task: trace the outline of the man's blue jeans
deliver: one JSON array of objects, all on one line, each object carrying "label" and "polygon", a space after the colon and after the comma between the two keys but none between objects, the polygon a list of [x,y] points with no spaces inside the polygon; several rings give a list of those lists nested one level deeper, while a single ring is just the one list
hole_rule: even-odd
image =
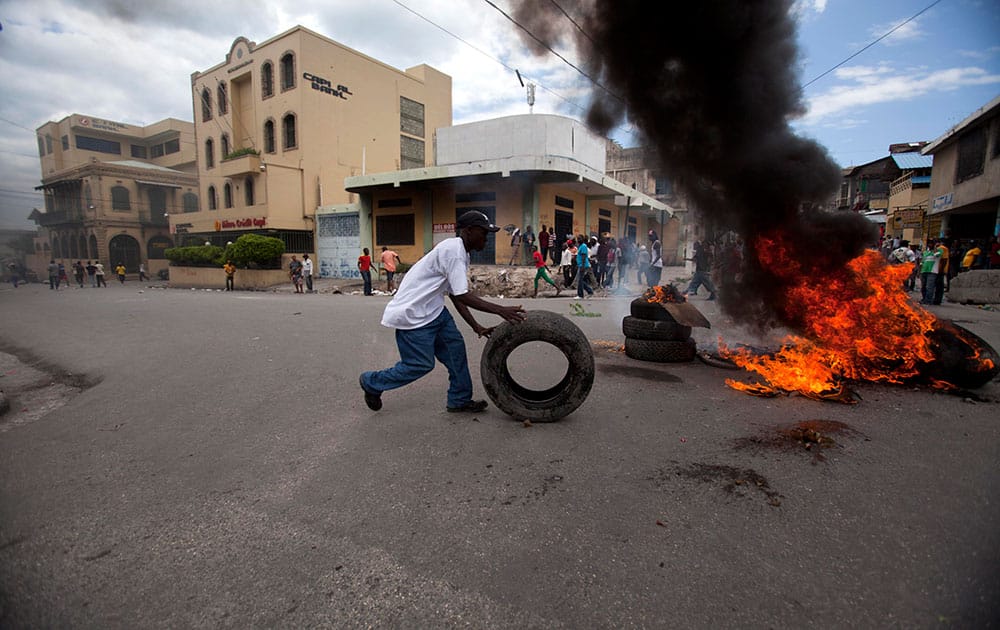
[{"label": "man's blue jeans", "polygon": [[464,340],[448,310],[444,309],[434,321],[420,328],[408,330],[396,330],[396,341],[401,360],[394,366],[385,370],[364,372],[361,376],[362,383],[369,391],[379,393],[404,386],[431,372],[435,365],[435,358],[448,368],[450,382],[447,398],[447,407],[461,407],[472,399],[473,388],[469,370]]}]

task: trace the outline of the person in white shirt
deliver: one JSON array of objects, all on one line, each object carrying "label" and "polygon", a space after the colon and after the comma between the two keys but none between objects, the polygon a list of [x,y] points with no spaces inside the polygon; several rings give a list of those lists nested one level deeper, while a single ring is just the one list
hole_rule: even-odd
[{"label": "person in white shirt", "polygon": [[303,273],[305,280],[307,293],[313,293],[313,263],[308,254],[303,254]]},{"label": "person in white shirt", "polygon": [[487,408],[486,400],[472,400],[473,391],[464,340],[445,304],[445,295],[449,296],[457,311],[480,337],[489,337],[494,329],[481,326],[472,315],[470,309],[494,314],[513,324],[524,320],[524,309],[520,306],[502,306],[485,300],[470,292],[467,277],[470,261],[469,251],[482,251],[486,246],[488,234],[499,231],[482,212],[470,211],[459,216],[457,223],[459,235],[442,241],[411,267],[400,284],[395,295],[386,307],[381,322],[383,326],[396,329],[396,341],[401,360],[394,366],[385,370],[363,372],[358,379],[367,405],[373,412],[382,408],[381,394],[385,391],[401,387],[418,379],[432,370],[436,359],[445,365],[449,373],[449,387],[447,395],[447,412],[481,412]]}]

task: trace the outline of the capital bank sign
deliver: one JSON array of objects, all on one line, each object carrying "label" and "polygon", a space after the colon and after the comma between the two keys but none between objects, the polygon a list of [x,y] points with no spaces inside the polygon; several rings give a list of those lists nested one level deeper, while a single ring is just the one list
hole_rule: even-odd
[{"label": "capital bank sign", "polygon": [[303,79],[310,83],[311,88],[318,91],[348,101],[348,97],[353,95],[347,86],[338,84],[334,86],[331,81],[325,78],[314,75],[308,72],[303,72]]}]

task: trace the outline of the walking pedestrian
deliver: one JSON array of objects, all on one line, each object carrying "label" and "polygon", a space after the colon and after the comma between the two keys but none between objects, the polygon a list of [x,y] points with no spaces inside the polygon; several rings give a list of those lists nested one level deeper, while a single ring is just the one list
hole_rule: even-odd
[{"label": "walking pedestrian", "polygon": [[292,255],[289,267],[290,278],[296,293],[303,293],[302,282],[302,264],[295,255]]},{"label": "walking pedestrian", "polygon": [[553,286],[556,290],[556,296],[558,297],[561,291],[560,289],[548,274],[545,259],[541,254],[537,246],[531,245],[532,256],[536,269],[536,275],[534,279],[534,287],[533,298],[537,298],[539,278]]},{"label": "walking pedestrian", "polygon": [[649,268],[651,260],[651,256],[649,251],[645,245],[640,245],[638,254],[637,255],[637,283],[641,286],[653,286],[649,284]]},{"label": "walking pedestrian", "polygon": [[587,241],[583,234],[579,234],[577,238],[577,252],[576,257],[577,265],[577,274],[576,278],[577,286],[577,294],[576,299],[582,299],[585,291],[589,296],[593,296],[594,292],[588,283],[588,279],[591,269],[591,263]]},{"label": "walking pedestrian", "polygon": [[397,253],[383,245],[380,258],[382,267],[386,275],[386,291],[391,294],[395,291],[394,278],[398,265],[401,261]]},{"label": "walking pedestrian", "polygon": [[15,262],[11,262],[7,265],[9,273],[9,278],[14,288],[18,288],[20,276],[18,272],[18,267]]},{"label": "walking pedestrian", "polygon": [[147,275],[145,263],[140,263],[139,268],[139,278],[140,282],[146,281],[148,276]]},{"label": "walking pedestrian", "polygon": [[84,288],[84,276],[86,272],[84,266],[81,261],[77,260],[72,266],[75,280],[79,288]]},{"label": "walking pedestrian", "polygon": [[95,274],[96,286],[99,287],[103,286],[103,287],[107,288],[105,276],[105,271],[102,263],[96,260],[94,264],[95,268]]},{"label": "walking pedestrian", "polygon": [[120,284],[124,284],[126,277],[126,269],[124,265],[120,262],[115,269],[116,274],[119,280]]},{"label": "walking pedestrian", "polygon": [[234,291],[234,277],[237,269],[231,260],[227,260],[223,268],[225,275],[225,291]]},{"label": "walking pedestrian", "polygon": [[650,264],[646,274],[649,288],[659,285],[661,279],[663,263],[662,258],[662,245],[655,230],[650,230],[648,234],[651,243],[650,250]]},{"label": "walking pedestrian", "polygon": [[695,241],[693,245],[693,253],[691,258],[684,259],[695,262],[695,271],[689,284],[686,291],[686,295],[694,297],[702,284],[711,292],[706,301],[714,301],[716,298],[716,289],[711,277],[711,258],[705,246],[700,241]]},{"label": "walking pedestrian", "polygon": [[450,375],[446,406],[448,412],[483,412],[488,406],[485,400],[474,400],[472,383],[464,340],[445,304],[445,295],[449,296],[458,313],[479,337],[489,337],[494,329],[481,326],[472,315],[470,309],[497,315],[509,322],[516,323],[525,319],[522,306],[502,306],[482,299],[469,291],[468,278],[471,251],[482,251],[486,246],[488,235],[499,231],[481,211],[467,211],[457,219],[458,236],[440,242],[408,271],[397,292],[384,311],[382,325],[394,329],[400,361],[386,370],[364,372],[358,377],[366,405],[373,411],[381,409],[383,392],[409,384],[434,369],[435,358],[446,366]]},{"label": "walking pedestrian", "polygon": [[371,266],[371,257],[368,248],[363,248],[363,254],[358,259],[357,266],[363,281],[363,292],[365,296],[369,296],[373,295],[372,286],[371,274],[370,270]]},{"label": "walking pedestrian", "polygon": [[941,257],[941,251],[936,247],[936,243],[932,238],[928,243],[922,257],[921,267],[922,295],[920,303],[926,305],[933,304],[940,269]]},{"label": "walking pedestrian", "polygon": [[576,249],[573,241],[568,240],[561,248],[560,261],[560,268],[563,274],[564,284],[564,288],[571,288],[575,277],[575,263]]},{"label": "walking pedestrian", "polygon": [[85,266],[86,271],[92,288],[96,288],[97,286],[96,272],[97,268],[92,261],[88,260]]},{"label": "walking pedestrian", "polygon": [[57,290],[59,285],[59,268],[54,259],[51,259],[47,269],[50,287],[50,290]]},{"label": "walking pedestrian", "polygon": [[313,263],[308,254],[304,254],[303,259],[303,275],[305,282],[307,293],[313,293]]}]

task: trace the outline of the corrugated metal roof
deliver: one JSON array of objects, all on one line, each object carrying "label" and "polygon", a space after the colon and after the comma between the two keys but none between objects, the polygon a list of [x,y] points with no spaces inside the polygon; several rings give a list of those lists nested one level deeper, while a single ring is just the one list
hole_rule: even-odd
[{"label": "corrugated metal roof", "polygon": [[933,164],[933,155],[923,155],[918,152],[894,153],[891,156],[899,168],[905,170],[909,170],[923,168],[931,168]]},{"label": "corrugated metal roof", "polygon": [[923,175],[921,176],[911,176],[911,184],[931,184],[931,175]]}]

